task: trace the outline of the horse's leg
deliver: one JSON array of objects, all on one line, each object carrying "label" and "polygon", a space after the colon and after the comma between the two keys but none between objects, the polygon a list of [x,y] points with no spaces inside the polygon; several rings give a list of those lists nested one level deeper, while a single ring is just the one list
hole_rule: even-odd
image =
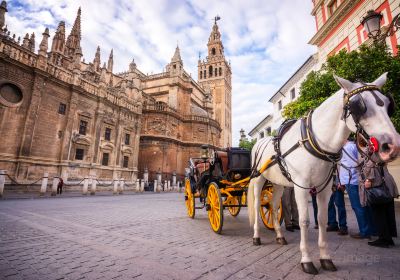
[{"label": "horse's leg", "polygon": [[275,231],[277,235],[276,239],[277,243],[283,245],[287,245],[287,242],[281,231],[280,221],[278,215],[278,209],[281,204],[281,200],[284,188],[282,187],[284,186],[277,185],[273,185],[273,195],[272,199],[273,215],[273,222]]},{"label": "horse's leg", "polygon": [[326,229],[328,213],[327,212],[328,206],[328,202],[331,195],[331,188],[329,187],[332,183],[330,182],[325,189],[320,192],[317,196],[318,214],[319,233],[318,244],[320,251],[320,258],[321,266],[324,270],[335,271],[337,270],[331,259],[331,258],[328,252],[327,233]]},{"label": "horse's leg", "polygon": [[260,234],[259,236],[260,224],[259,226],[260,220],[260,216],[259,209],[260,207],[261,193],[262,188],[266,180],[263,176],[258,176],[260,177],[255,178],[253,182],[254,182],[253,188],[254,200],[254,206],[252,210],[248,209],[250,211],[254,211],[254,229],[253,244],[256,245],[261,245]]},{"label": "horse's leg", "polygon": [[[300,250],[302,255],[301,262],[301,266],[304,272],[311,274],[318,274],[318,271],[314,265],[309,254],[308,237],[308,228],[310,223],[309,218],[308,205],[309,191],[296,186],[294,187],[296,202],[298,207],[299,217],[299,224],[301,232]],[[307,186],[307,183],[300,182],[300,186]]]}]

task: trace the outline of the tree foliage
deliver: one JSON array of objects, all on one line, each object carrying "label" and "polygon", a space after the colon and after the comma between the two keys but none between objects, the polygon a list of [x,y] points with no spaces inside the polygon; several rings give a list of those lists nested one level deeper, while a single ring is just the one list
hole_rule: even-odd
[{"label": "tree foliage", "polygon": [[239,143],[239,147],[241,148],[245,148],[243,149],[249,150],[251,151],[256,142],[256,139],[253,139],[249,141],[250,140],[244,139],[246,140],[240,140]]},{"label": "tree foliage", "polygon": [[[389,52],[386,46],[376,44],[371,46],[362,45],[359,49],[350,52],[342,51],[335,55],[329,57],[320,70],[310,72],[301,85],[300,90],[300,96],[296,101],[292,102],[285,106],[282,113],[285,118],[299,118],[306,114],[308,111],[317,107],[331,95],[340,89],[333,77],[334,74],[354,82],[358,80],[365,82],[372,82],[382,74],[388,71],[388,79],[386,84],[383,89],[383,92],[390,92],[394,97],[396,104],[400,104],[400,55],[394,56]],[[391,120],[399,132],[400,128],[400,112],[396,106],[396,111]]]}]

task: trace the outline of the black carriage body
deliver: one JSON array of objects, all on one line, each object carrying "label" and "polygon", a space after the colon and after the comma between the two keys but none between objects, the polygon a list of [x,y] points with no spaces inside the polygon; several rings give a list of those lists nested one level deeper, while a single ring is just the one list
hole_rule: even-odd
[{"label": "black carriage body", "polygon": [[190,172],[189,176],[191,181],[192,191],[195,192],[199,190],[204,196],[207,192],[207,186],[213,182],[217,183],[220,187],[225,187],[219,182],[222,180],[233,182],[243,179],[250,175],[251,171],[251,155],[250,151],[240,148],[228,148],[221,151],[214,151],[214,155],[213,159],[191,158],[190,161]]}]

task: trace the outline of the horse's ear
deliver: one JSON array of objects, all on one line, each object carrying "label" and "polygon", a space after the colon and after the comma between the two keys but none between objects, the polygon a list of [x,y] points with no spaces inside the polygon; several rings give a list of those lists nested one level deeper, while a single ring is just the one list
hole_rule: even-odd
[{"label": "horse's ear", "polygon": [[381,89],[386,82],[387,78],[387,74],[389,73],[386,72],[384,73],[373,82],[372,84],[376,85],[377,87]]},{"label": "horse's ear", "polygon": [[333,75],[335,80],[342,89],[344,89],[345,92],[349,92],[353,90],[354,86],[353,83],[347,80],[336,75]]}]

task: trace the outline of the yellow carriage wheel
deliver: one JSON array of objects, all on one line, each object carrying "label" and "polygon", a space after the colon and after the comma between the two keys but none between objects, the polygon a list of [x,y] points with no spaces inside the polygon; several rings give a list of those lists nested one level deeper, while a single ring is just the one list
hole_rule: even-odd
[{"label": "yellow carriage wheel", "polygon": [[225,201],[226,204],[233,205],[238,205],[238,207],[228,207],[228,210],[230,214],[234,217],[235,217],[239,214],[241,207],[240,208],[241,204],[242,197],[232,196],[233,197],[228,197]]},{"label": "yellow carriage wheel", "polygon": [[187,178],[185,180],[185,203],[187,211],[187,213],[190,218],[194,218],[195,214],[195,198],[193,193],[192,192],[191,187],[190,180],[191,179]]},{"label": "yellow carriage wheel", "polygon": [[[267,229],[274,230],[273,214],[272,197],[272,187],[271,187],[267,185],[263,187],[261,194],[261,198],[260,209],[259,209],[262,220],[264,224]],[[278,212],[278,220],[281,225],[283,217],[282,214],[282,204],[281,201],[277,210]]]},{"label": "yellow carriage wheel", "polygon": [[217,184],[212,182],[209,186],[207,193],[207,201],[206,199],[209,220],[212,230],[217,233],[220,234],[222,229],[223,223],[223,205],[220,191]]}]

